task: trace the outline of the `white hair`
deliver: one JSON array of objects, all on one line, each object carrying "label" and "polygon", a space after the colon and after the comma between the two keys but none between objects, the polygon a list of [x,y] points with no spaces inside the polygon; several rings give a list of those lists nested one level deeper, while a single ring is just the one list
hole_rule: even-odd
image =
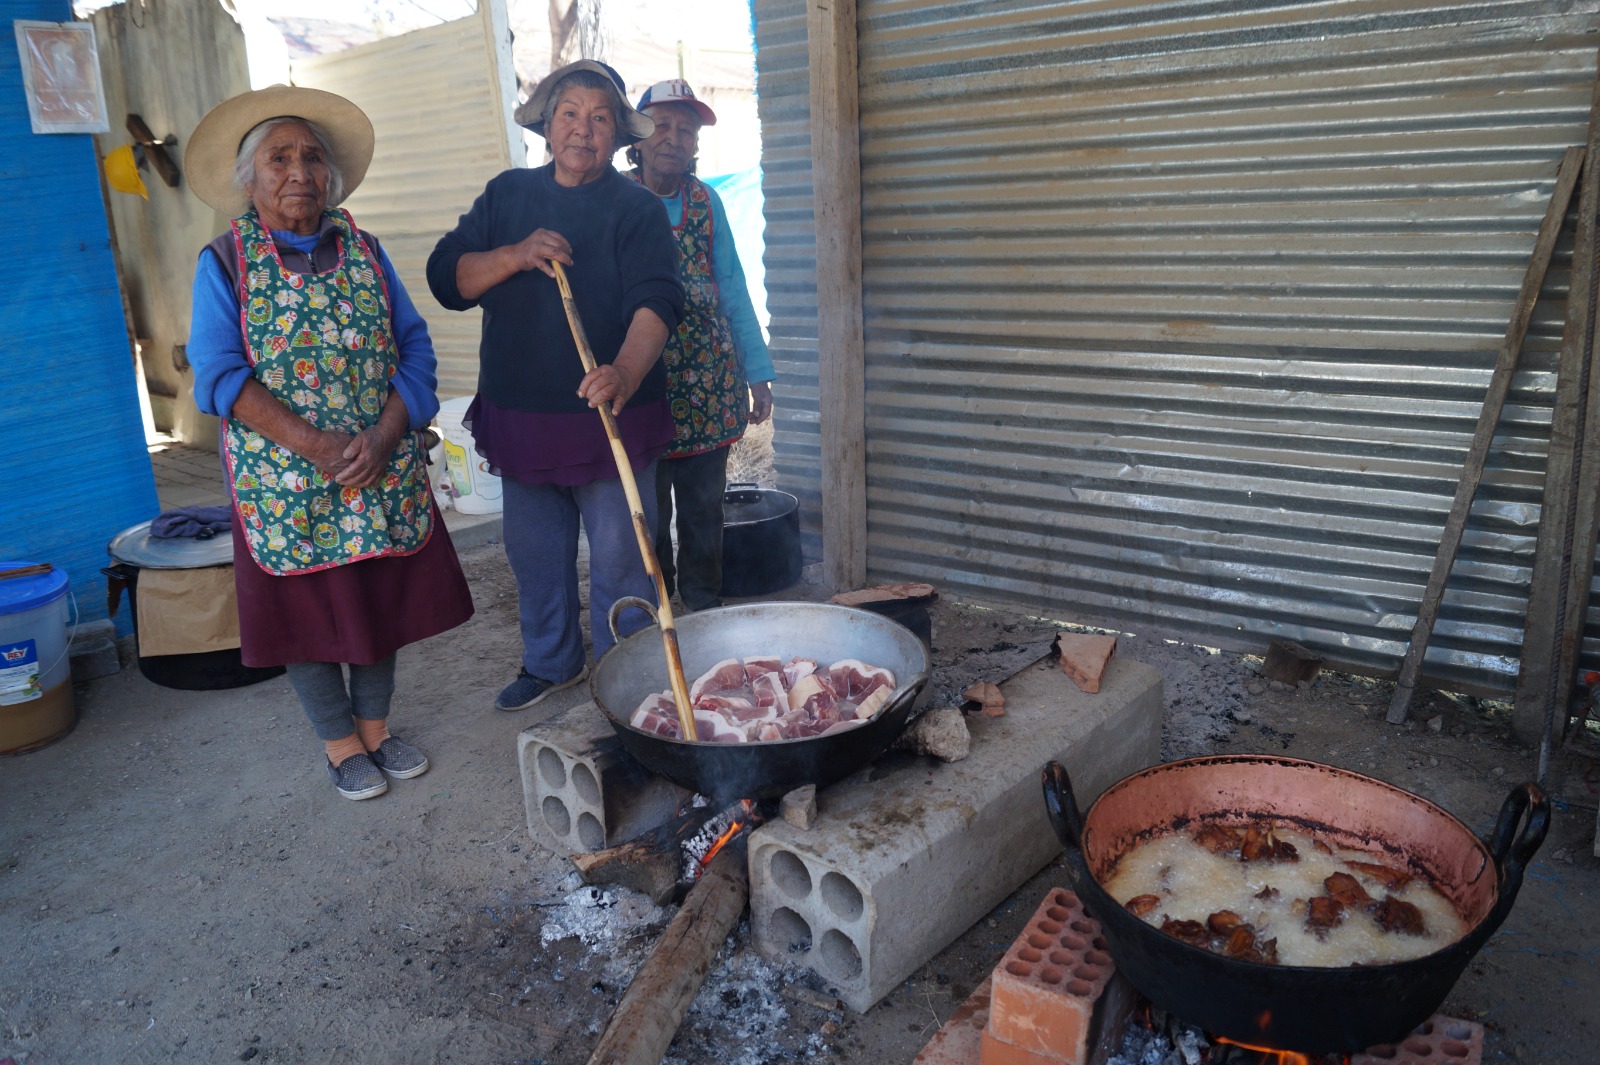
[{"label": "white hair", "polygon": [[307,128],[321,148],[329,173],[327,200],[329,205],[336,205],[343,200],[343,178],[331,147],[331,139],[319,125],[295,116],[278,116],[259,123],[250,130],[241,141],[234,166],[233,183],[236,188],[246,192],[256,177],[254,156],[257,150],[274,128],[287,123],[297,123]]}]

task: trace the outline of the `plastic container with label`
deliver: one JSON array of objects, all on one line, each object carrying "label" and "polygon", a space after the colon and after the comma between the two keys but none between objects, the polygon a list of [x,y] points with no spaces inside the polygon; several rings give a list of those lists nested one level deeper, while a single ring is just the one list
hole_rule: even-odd
[{"label": "plastic container with label", "polygon": [[[77,723],[70,679],[68,615],[69,575],[54,566],[26,561],[0,562],[0,754],[16,754],[38,749],[68,734]],[[5,576],[29,569],[40,570],[26,575]]]}]

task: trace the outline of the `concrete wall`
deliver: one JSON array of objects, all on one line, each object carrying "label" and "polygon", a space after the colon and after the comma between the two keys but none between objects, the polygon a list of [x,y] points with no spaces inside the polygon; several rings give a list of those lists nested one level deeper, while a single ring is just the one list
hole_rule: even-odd
[{"label": "concrete wall", "polygon": [[[190,133],[207,111],[221,100],[249,89],[244,40],[237,24],[216,0],[145,0],[143,6],[121,4],[93,13],[112,131],[96,138],[101,155],[132,139],[123,125],[129,112],[141,115],[156,137],[175,134],[179,143],[168,151],[179,164]],[[142,174],[150,199],[110,192],[110,214],[120,254],[120,271],[129,302],[157,428],[193,444],[214,445],[217,420],[197,412],[192,395],[192,376],[182,350],[188,339],[191,289],[196,258],[203,245],[224,229],[228,221],[196,198],[181,179],[178,188],[168,188],[152,167]]]}]

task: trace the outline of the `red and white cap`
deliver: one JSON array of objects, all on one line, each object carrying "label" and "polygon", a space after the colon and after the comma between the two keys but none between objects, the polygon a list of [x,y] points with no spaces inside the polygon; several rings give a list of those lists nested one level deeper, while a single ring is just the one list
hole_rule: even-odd
[{"label": "red and white cap", "polygon": [[639,99],[637,110],[641,112],[652,106],[671,103],[683,104],[693,109],[705,126],[715,125],[717,120],[714,112],[709,106],[698,100],[689,84],[681,79],[671,79],[656,83],[647,89]]}]

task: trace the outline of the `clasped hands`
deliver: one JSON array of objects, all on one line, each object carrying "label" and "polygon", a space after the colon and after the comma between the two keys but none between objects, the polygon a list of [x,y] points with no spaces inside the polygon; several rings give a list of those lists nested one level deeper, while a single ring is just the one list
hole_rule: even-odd
[{"label": "clasped hands", "polygon": [[400,439],[399,435],[383,427],[380,422],[356,434],[325,430],[320,432],[317,448],[306,456],[321,470],[342,487],[361,488],[375,487],[381,480]]}]

